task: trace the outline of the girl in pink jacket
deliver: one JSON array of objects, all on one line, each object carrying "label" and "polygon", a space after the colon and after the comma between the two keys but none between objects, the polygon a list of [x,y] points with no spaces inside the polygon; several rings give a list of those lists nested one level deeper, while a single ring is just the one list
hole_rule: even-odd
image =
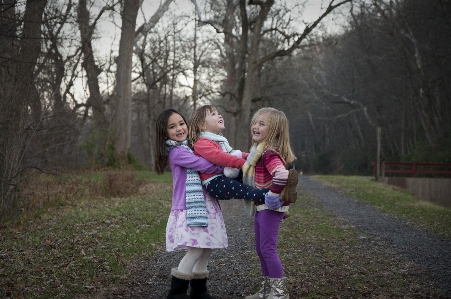
[{"label": "girl in pink jacket", "polygon": [[[280,195],[272,195],[268,194],[269,188],[264,188],[260,189],[249,186],[242,183],[242,172],[239,171],[246,161],[248,154],[231,148],[226,138],[221,135],[223,130],[225,129],[224,120],[215,107],[211,105],[206,105],[197,109],[191,116],[189,130],[189,140],[194,149],[194,153],[217,165],[224,166],[224,174],[219,172],[212,174],[201,172],[200,175],[201,180],[207,191],[213,197],[219,199],[244,199],[256,202],[266,203],[271,208],[279,208],[283,203],[280,199]],[[236,172],[236,178],[231,178],[230,172]]]}]

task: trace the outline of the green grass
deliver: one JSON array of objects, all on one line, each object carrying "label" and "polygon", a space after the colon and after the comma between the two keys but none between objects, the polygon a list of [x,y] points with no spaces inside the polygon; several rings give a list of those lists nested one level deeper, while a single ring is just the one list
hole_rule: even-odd
[{"label": "green grass", "polygon": [[351,176],[313,176],[317,180],[338,188],[343,192],[355,198],[360,201],[375,206],[383,211],[403,218],[419,226],[446,238],[451,239],[451,209],[442,207],[426,201],[419,200],[407,191],[399,188],[390,186],[383,183],[374,181],[373,177]]},{"label": "green grass", "polygon": [[[163,181],[170,181],[170,173],[160,177],[160,182],[146,183],[152,182],[153,175],[148,173],[140,173],[140,179],[146,179],[136,195],[125,197],[90,197],[89,192],[83,193],[87,196],[70,200],[66,198],[64,205],[52,205],[42,210],[40,214],[22,221],[5,224],[0,230],[0,298],[75,298],[90,294],[93,290],[106,287],[123,279],[128,272],[127,265],[141,255],[154,252],[157,245],[163,243],[167,217],[171,204],[171,184]],[[94,177],[99,184],[102,180],[95,175],[91,175],[89,181]],[[68,186],[75,187],[68,182]]]}]

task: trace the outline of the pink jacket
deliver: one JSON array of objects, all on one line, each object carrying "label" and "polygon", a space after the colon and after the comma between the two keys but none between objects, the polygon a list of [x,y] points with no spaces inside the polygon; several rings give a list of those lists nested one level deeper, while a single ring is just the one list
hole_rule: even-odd
[{"label": "pink jacket", "polygon": [[[214,141],[206,138],[200,138],[193,146],[195,154],[204,158],[214,164],[222,166],[227,167],[241,168],[244,164],[246,160],[244,159],[249,155],[243,152],[243,158],[239,158],[223,151],[220,145]],[[208,174],[201,172],[200,175],[202,181],[221,173]]]}]

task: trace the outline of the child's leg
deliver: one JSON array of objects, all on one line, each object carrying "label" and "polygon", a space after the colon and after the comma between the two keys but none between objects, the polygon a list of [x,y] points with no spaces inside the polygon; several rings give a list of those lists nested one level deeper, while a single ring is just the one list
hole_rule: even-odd
[{"label": "child's leg", "polygon": [[[262,255],[261,246],[261,240],[260,233],[261,235],[260,221],[256,218],[255,217],[254,226],[255,244],[255,248],[260,261],[261,271],[262,276],[268,276],[269,278],[269,271],[265,261]],[[259,211],[257,214],[260,213]]]},{"label": "child's leg", "polygon": [[209,276],[209,272],[207,269],[208,263],[213,249],[209,249],[205,248],[207,249],[203,249],[203,253],[194,266],[192,274],[193,274],[193,278],[190,281],[190,298],[193,299],[217,299],[208,293],[207,282]]},{"label": "child's leg", "polygon": [[259,224],[255,228],[259,230],[259,242],[260,252],[257,251],[261,262],[264,266],[262,266],[262,272],[266,266],[270,278],[283,278],[283,272],[282,265],[277,252],[277,246],[279,227],[283,217],[284,213],[268,210],[264,210],[256,213],[255,222]]},{"label": "child's leg", "polygon": [[247,200],[263,202],[265,201],[265,194],[270,190],[266,188],[262,189],[254,188],[243,184],[238,181],[224,176],[220,176],[212,180],[205,186],[207,191],[213,198],[220,199],[247,199]]},{"label": "child's leg", "polygon": [[190,274],[193,272],[193,269],[196,264],[201,257],[202,257],[204,249],[203,248],[199,248],[189,247],[186,254],[185,255],[180,262],[178,268],[177,268],[179,272]]},{"label": "child's leg", "polygon": [[208,248],[204,248],[201,257],[199,258],[194,266],[192,271],[193,273],[206,272],[207,270],[208,263],[212,252],[212,249]]}]

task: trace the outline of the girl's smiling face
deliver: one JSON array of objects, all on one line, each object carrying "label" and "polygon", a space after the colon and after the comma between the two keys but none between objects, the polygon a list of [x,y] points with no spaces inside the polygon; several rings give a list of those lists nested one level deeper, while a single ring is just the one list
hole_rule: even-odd
[{"label": "girl's smiling face", "polygon": [[225,128],[223,117],[219,114],[217,110],[210,111],[208,110],[207,109],[206,114],[205,121],[203,130],[209,132],[220,135]]},{"label": "girl's smiling face", "polygon": [[172,140],[174,140],[178,142],[182,142],[188,138],[188,129],[187,125],[181,115],[177,114],[178,113],[174,113],[168,118],[167,129],[167,137]]},{"label": "girl's smiling face", "polygon": [[267,113],[263,114],[261,114],[257,119],[256,123],[251,127],[251,132],[253,141],[257,142],[261,142],[263,140],[268,136],[269,132],[269,118]]}]

